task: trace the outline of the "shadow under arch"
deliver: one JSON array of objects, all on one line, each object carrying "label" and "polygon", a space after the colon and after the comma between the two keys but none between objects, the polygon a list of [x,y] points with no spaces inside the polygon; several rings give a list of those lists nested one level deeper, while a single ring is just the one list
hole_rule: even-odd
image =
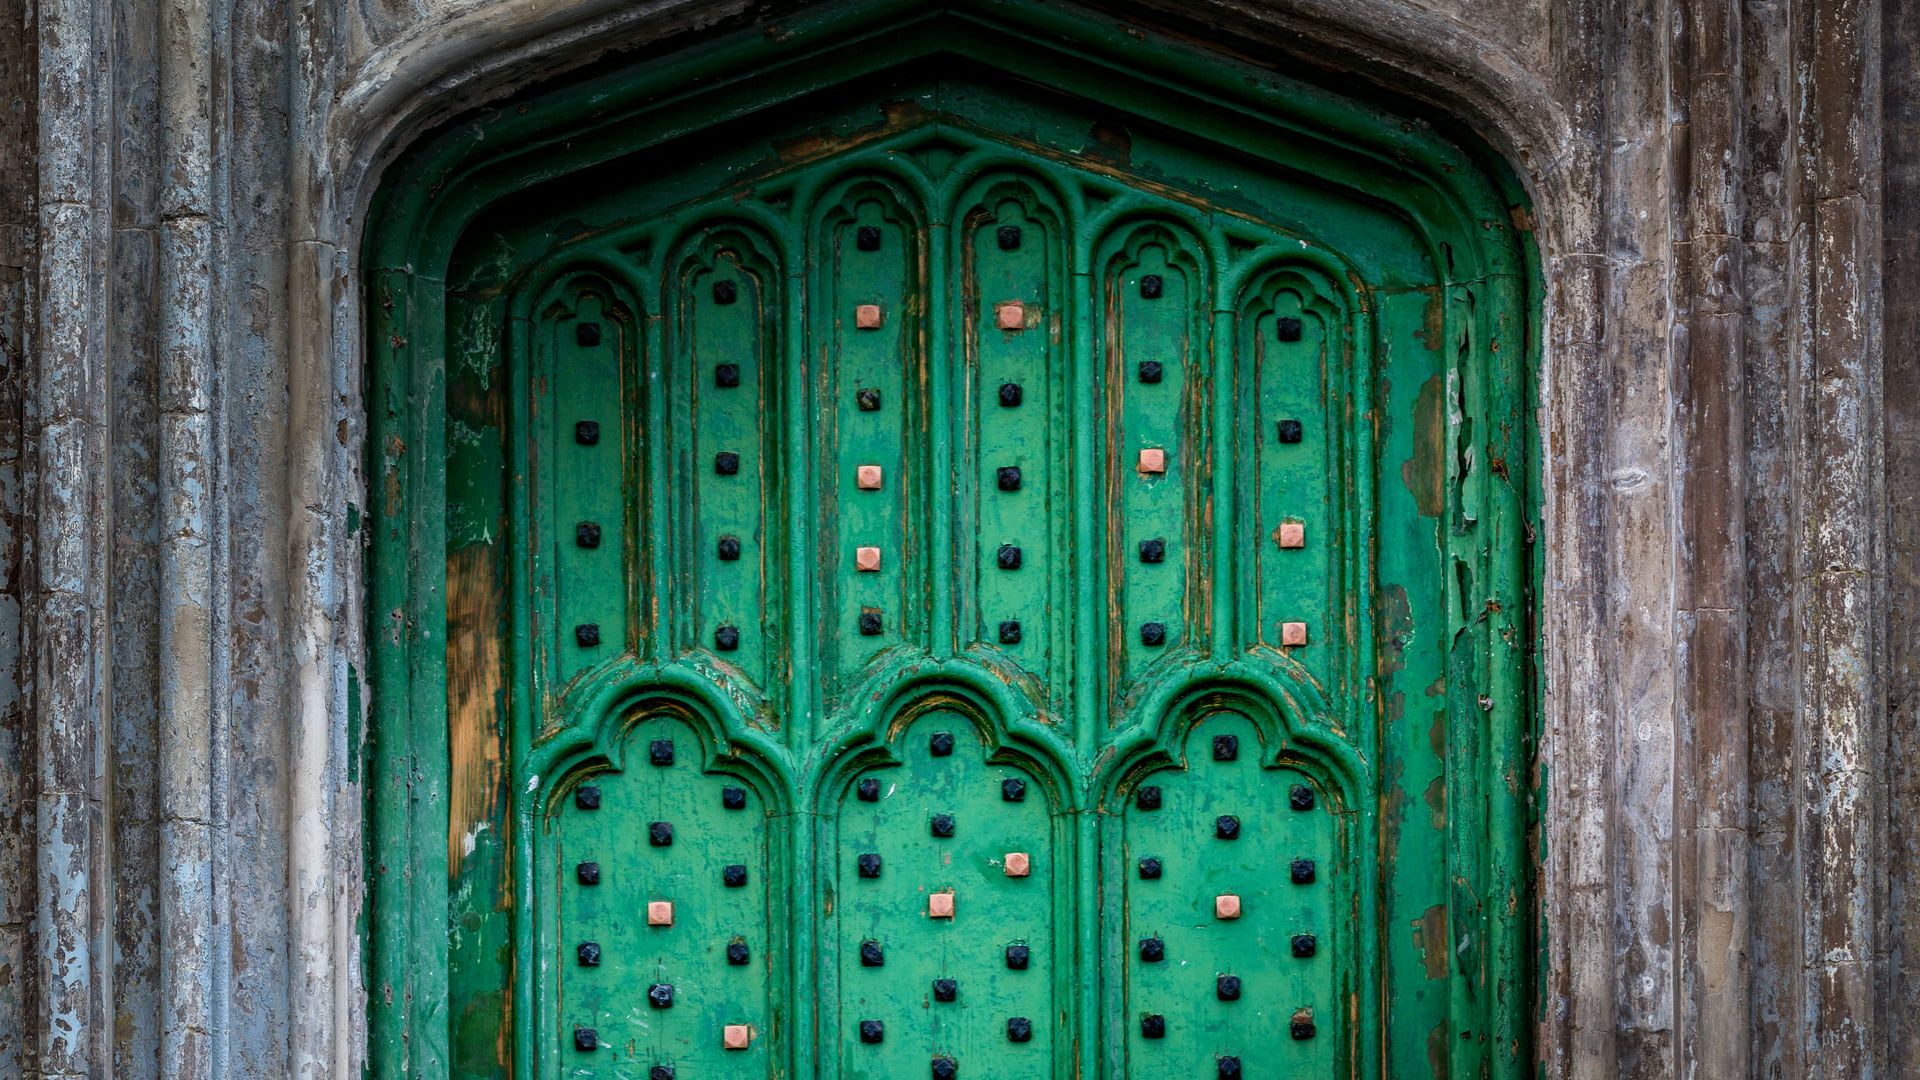
[{"label": "shadow under arch", "polygon": [[1083,805],[1083,786],[1069,749],[1056,729],[1041,720],[1031,701],[991,670],[967,659],[930,660],[885,673],[882,677],[859,688],[853,696],[864,703],[839,730],[821,741],[814,766],[819,778],[810,786],[823,801],[842,791],[857,771],[901,764],[895,744],[905,729],[932,712],[948,712],[964,720],[986,749],[988,762],[1018,764],[1049,785],[1049,798],[1062,809]]}]

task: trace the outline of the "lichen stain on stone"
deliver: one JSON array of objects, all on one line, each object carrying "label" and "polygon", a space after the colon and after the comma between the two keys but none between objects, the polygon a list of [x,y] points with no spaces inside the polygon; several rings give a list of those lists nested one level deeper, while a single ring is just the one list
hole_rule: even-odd
[{"label": "lichen stain on stone", "polygon": [[1414,454],[1401,465],[1403,484],[1415,499],[1421,516],[1438,517],[1444,512],[1446,475],[1444,385],[1442,377],[1436,374],[1423,383],[1417,397],[1415,408]]}]

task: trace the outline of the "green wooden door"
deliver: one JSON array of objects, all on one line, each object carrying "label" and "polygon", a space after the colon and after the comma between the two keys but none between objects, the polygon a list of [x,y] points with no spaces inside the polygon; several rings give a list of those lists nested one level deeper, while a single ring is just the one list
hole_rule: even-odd
[{"label": "green wooden door", "polygon": [[1505,213],[1455,238],[1354,187],[1365,166],[1152,84],[1047,67],[1047,87],[958,60],[950,39],[880,80],[801,92],[762,72],[754,109],[673,129],[594,168],[545,167],[524,192],[474,212],[447,256],[443,425],[446,665],[441,676],[448,709],[445,871],[452,886],[443,969],[446,1069],[463,1076],[940,1078],[1464,1075],[1524,1068],[1520,736],[1524,611],[1524,398],[1496,354],[1524,352],[1523,283]]}]

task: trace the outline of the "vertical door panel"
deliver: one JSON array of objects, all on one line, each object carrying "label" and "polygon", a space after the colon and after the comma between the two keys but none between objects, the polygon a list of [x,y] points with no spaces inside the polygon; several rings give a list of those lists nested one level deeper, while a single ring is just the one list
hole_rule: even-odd
[{"label": "vertical door panel", "polygon": [[832,863],[824,880],[831,912],[820,954],[833,990],[822,1016],[833,1018],[822,1038],[843,1077],[926,1076],[937,1057],[949,1058],[966,1078],[1058,1076],[1057,1046],[1072,1035],[1057,991],[1071,963],[1071,936],[1058,931],[1062,896],[1071,883],[1071,868],[1059,858],[1050,786],[1014,762],[992,762],[974,721],[955,713],[935,710],[899,728],[884,758],[845,776],[829,830]]},{"label": "vertical door panel", "polygon": [[811,254],[810,360],[818,372],[812,387],[817,443],[803,454],[816,473],[818,546],[821,586],[818,691],[828,709],[889,648],[926,642],[928,597],[924,563],[927,541],[926,492],[935,479],[926,474],[926,406],[924,232],[919,218],[892,187],[875,179],[844,184],[823,206]]},{"label": "vertical door panel", "polygon": [[1337,976],[1342,950],[1354,947],[1351,908],[1337,900],[1343,884],[1332,809],[1319,782],[1296,764],[1275,764],[1255,725],[1243,717],[1221,712],[1196,725],[1187,736],[1183,758],[1175,767],[1147,774],[1132,786],[1121,819],[1119,857],[1108,862],[1121,906],[1107,942],[1125,986],[1106,1019],[1119,1076],[1214,1076],[1222,1058],[1236,1061],[1248,1075],[1331,1076],[1342,1057],[1345,1003]]},{"label": "vertical door panel", "polygon": [[[778,1058],[780,1028],[772,991],[782,964],[771,898],[781,890],[765,796],[747,780],[711,770],[693,728],[672,715],[655,715],[636,724],[623,736],[623,771],[589,774],[553,812],[551,889],[558,902],[550,950],[539,962],[556,977],[554,1046],[563,1072],[643,1078],[656,1066],[670,1066],[680,1075],[767,1075]],[[729,1048],[727,1028],[742,1029],[745,1046]]]}]

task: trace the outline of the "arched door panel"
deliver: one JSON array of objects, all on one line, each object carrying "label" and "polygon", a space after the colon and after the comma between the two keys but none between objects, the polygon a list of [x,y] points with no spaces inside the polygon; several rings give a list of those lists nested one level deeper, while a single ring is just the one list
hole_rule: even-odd
[{"label": "arched door panel", "polygon": [[[442,1007],[393,1050],[421,1075],[1053,1078],[1278,1075],[1509,1075],[1524,1066],[1526,939],[1524,825],[1525,589],[1526,275],[1507,216],[1470,160],[1416,126],[1208,58],[1180,74],[1112,63],[1119,39],[1072,54],[1065,27],[1010,39],[1003,25],[952,12],[864,43],[799,34],[834,67],[768,65],[738,82],[659,81],[695,59],[602,79],[605,124],[531,162],[444,180],[466,199],[394,250],[444,275],[382,270],[406,295],[381,310],[447,359],[391,400],[446,469],[392,485],[445,551],[444,580],[407,579],[422,633],[404,695],[383,689],[376,765],[394,776],[444,760],[445,790],[384,818],[380,856],[414,868],[378,894],[414,914],[373,931],[376,958]],[[375,365],[402,365],[398,330],[382,336]],[[561,90],[525,115],[567,116]]]}]

